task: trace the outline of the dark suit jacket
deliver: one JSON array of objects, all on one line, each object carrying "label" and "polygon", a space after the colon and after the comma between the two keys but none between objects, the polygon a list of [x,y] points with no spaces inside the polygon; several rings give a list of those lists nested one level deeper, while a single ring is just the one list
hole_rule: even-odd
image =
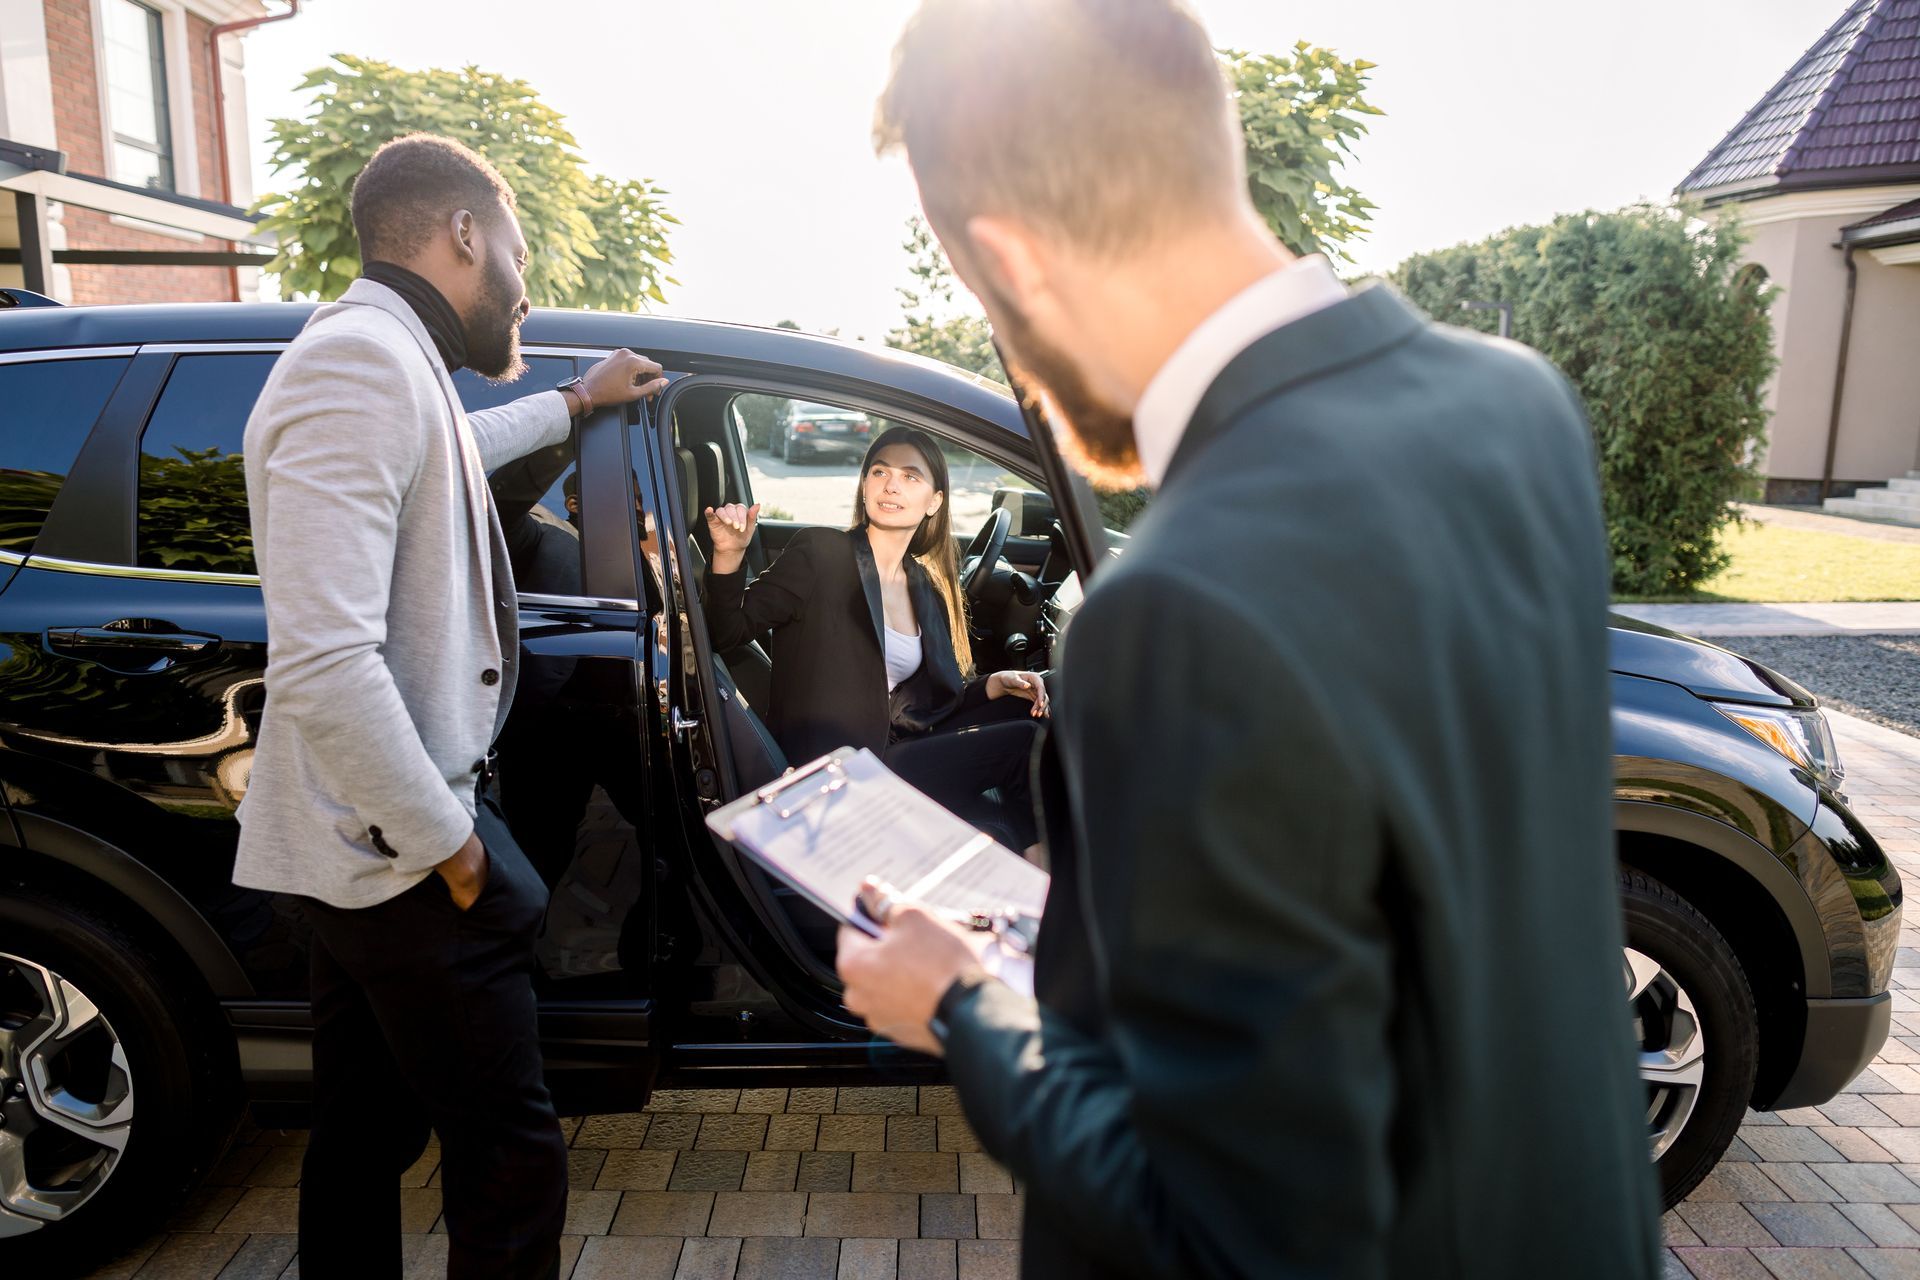
[{"label": "dark suit jacket", "polygon": [[1612,849],[1606,620],[1608,565],[1589,441],[1575,397],[1551,366],[1522,348],[1432,324],[1380,286],[1269,334],[1233,361],[1205,395],[1158,493],[1119,559],[1099,573],[1070,628],[1040,777],[1054,876],[1037,958],[1038,1007],[995,982],[957,984],[942,1003],[953,1082],[981,1141],[1025,1183],[1027,1276],[1645,1277],[1656,1274],[1657,1221],[1643,1107],[1620,976],[1622,932]]},{"label": "dark suit jacket", "polygon": [[908,583],[921,636],[922,663],[918,671],[889,694],[885,667],[882,598],[872,548],[864,532],[815,527],[798,532],[777,560],[748,585],[744,569],[728,574],[706,573],[706,615],[713,649],[723,653],[767,634],[773,675],[766,724],[792,763],[799,764],[847,744],[884,755],[890,737],[925,733],[953,714],[986,701],[985,677],[964,680],[958,668],[945,608],[927,570],[911,558],[907,561]]}]

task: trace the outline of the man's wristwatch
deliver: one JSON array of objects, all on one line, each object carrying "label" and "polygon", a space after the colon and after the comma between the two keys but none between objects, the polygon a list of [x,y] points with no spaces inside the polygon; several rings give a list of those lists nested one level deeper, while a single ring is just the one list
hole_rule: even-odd
[{"label": "man's wristwatch", "polygon": [[591,397],[587,391],[582,377],[576,375],[557,384],[555,390],[565,393],[572,393],[579,407],[570,415],[577,418],[583,417],[592,412],[594,406]]},{"label": "man's wristwatch", "polygon": [[947,1045],[953,1017],[959,1005],[963,1002],[984,982],[990,980],[985,971],[974,966],[956,977],[946,990],[937,1004],[934,1015],[929,1019],[928,1027],[934,1038],[944,1050]]}]

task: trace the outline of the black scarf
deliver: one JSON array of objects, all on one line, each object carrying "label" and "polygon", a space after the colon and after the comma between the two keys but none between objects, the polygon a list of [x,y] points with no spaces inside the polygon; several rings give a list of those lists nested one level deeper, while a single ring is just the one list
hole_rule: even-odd
[{"label": "black scarf", "polygon": [[406,301],[424,325],[449,373],[456,371],[466,363],[467,353],[464,325],[451,304],[433,284],[415,272],[391,262],[375,261],[363,265],[362,275],[395,291]]}]

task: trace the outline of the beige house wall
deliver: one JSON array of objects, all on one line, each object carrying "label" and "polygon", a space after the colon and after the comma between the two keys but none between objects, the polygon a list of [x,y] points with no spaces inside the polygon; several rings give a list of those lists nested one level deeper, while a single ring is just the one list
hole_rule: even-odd
[{"label": "beige house wall", "polygon": [[1855,252],[1858,275],[1856,307],[1835,460],[1835,477],[1881,482],[1920,467],[1920,265],[1884,265],[1868,252]]},{"label": "beige house wall", "polygon": [[[1819,481],[1823,469],[1847,284],[1844,253],[1837,247],[1842,228],[1920,196],[1920,184],[1796,194],[1719,206],[1711,216],[1738,218],[1750,238],[1744,257],[1764,268],[1778,291],[1772,311],[1777,369],[1767,395],[1771,418],[1759,471],[1771,480]],[[1858,282],[1845,395],[1833,477],[1840,482],[1880,482],[1920,465],[1920,359],[1914,358],[1914,334],[1920,331],[1920,267],[1883,265],[1866,253],[1855,254]]]}]

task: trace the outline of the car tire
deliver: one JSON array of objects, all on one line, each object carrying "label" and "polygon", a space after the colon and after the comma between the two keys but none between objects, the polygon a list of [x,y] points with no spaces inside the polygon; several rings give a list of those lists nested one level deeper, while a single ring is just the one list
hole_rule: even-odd
[{"label": "car tire", "polygon": [[[114,1106],[98,1133],[114,1133],[123,1144],[114,1159],[74,1185],[83,1195],[55,1219],[35,1227],[26,1216],[8,1213],[0,1223],[0,1252],[10,1273],[24,1275],[80,1274],[161,1225],[201,1182],[231,1143],[243,1105],[230,1037],[223,1039],[214,1001],[181,961],[171,963],[119,923],[102,913],[27,891],[8,890],[0,905],[0,986],[0,1024],[17,1024],[47,989],[58,990],[66,1027],[44,1044],[65,1039],[75,1028],[84,1028],[46,1069],[74,1072],[73,1086],[63,1098]],[[62,1164],[92,1141],[46,1119],[51,1093],[43,1089],[7,1097],[8,1132],[21,1136],[15,1151],[45,1168],[49,1152]],[[114,1041],[104,1084],[88,1060]],[[98,1021],[83,1012],[89,1003],[99,1011]]]},{"label": "car tire", "polygon": [[1731,946],[1707,918],[1665,883],[1638,870],[1623,867],[1619,872],[1626,932],[1626,971],[1643,1076],[1647,1080],[1650,1152],[1656,1161],[1664,1209],[1678,1204],[1713,1169],[1737,1134],[1752,1094],[1759,1054],[1757,1014],[1747,977]]}]

